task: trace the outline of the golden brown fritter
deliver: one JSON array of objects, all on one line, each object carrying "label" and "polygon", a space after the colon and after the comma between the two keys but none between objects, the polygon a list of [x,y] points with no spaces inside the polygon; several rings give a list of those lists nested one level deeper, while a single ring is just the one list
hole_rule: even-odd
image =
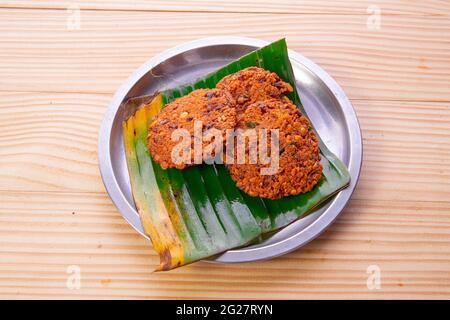
[{"label": "golden brown fritter", "polygon": [[[200,89],[194,91],[187,95],[173,101],[162,109],[149,126],[147,141],[148,147],[153,159],[164,169],[171,168],[183,169],[188,166],[196,164],[194,154],[194,126],[197,121],[201,121],[201,129],[203,133],[200,143],[203,149],[209,145],[218,144],[218,141],[212,141],[205,139],[204,135],[206,135],[214,129],[221,131],[223,142],[225,138],[226,129],[233,129],[236,121],[236,111],[233,105],[220,89]],[[181,142],[181,137],[172,142],[172,133],[177,129],[186,129],[191,137],[191,142],[186,154],[190,153],[190,157],[185,157],[189,160],[181,163],[174,162],[172,156],[172,149]],[[206,154],[200,153],[201,161],[206,161],[211,159]],[[211,152],[213,157],[218,156]]]},{"label": "golden brown fritter", "polygon": [[[257,102],[248,106],[244,112],[237,115],[236,128],[242,129],[244,133],[254,128],[258,133],[260,129],[278,129],[279,135],[279,166],[273,175],[261,175],[261,168],[268,168],[269,164],[263,164],[258,160],[258,164],[251,164],[249,160],[249,143],[245,142],[245,161],[242,165],[237,163],[237,150],[235,145],[234,152],[234,164],[227,164],[228,171],[238,187],[249,195],[272,199],[277,199],[310,191],[319,180],[322,173],[322,166],[320,162],[319,147],[315,133],[311,130],[309,122],[287,97],[279,99],[272,99]],[[268,138],[267,149],[270,156],[270,138]],[[262,147],[259,139],[258,148]]]},{"label": "golden brown fritter", "polygon": [[235,102],[238,109],[238,113],[244,110],[249,105],[257,101],[280,97],[283,94],[294,91],[291,85],[281,80],[277,74],[257,67],[249,67],[221,79],[217,85],[216,88],[223,90],[230,98],[230,100]]}]

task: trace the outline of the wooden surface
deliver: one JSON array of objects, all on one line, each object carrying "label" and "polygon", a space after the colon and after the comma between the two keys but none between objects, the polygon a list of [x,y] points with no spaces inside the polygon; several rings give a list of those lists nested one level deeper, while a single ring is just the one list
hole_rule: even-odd
[{"label": "wooden surface", "polygon": [[[79,1],[81,24],[79,30],[68,30],[67,22],[70,11],[65,10],[75,1],[0,1],[0,222],[0,298],[388,298],[450,298],[450,1],[262,1],[172,1]],[[100,178],[97,162],[97,135],[101,120],[113,93],[129,74],[149,58],[165,49],[189,40],[214,35],[242,35],[270,40],[286,36],[290,47],[318,63],[340,83],[355,107],[361,124],[364,144],[364,162],[358,187],[348,206],[336,222],[320,237],[299,250],[271,261],[237,265],[214,265],[202,262],[167,273],[150,273],[158,261],[150,245],[126,223],[108,198]],[[368,8],[374,2],[381,10],[380,29],[367,28]],[[66,286],[71,266],[80,267],[82,288],[71,290]],[[381,273],[381,288],[366,286],[370,266],[377,266]]]}]

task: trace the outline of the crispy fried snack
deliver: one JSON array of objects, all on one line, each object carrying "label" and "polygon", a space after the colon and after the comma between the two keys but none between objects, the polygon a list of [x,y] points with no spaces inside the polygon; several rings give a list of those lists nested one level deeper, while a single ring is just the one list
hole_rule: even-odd
[{"label": "crispy fried snack", "polygon": [[238,110],[238,113],[244,111],[246,107],[258,101],[265,100],[269,98],[277,98],[286,93],[294,91],[291,85],[281,80],[277,74],[257,67],[249,67],[221,79],[217,85],[216,88],[223,90],[236,105]]},{"label": "crispy fried snack", "polygon": [[[309,121],[302,115],[298,109],[287,97],[256,102],[248,106],[244,112],[238,115],[236,128],[241,129],[244,134],[251,129],[258,132],[262,129],[276,129],[279,134],[278,141],[279,160],[278,167],[274,174],[261,175],[261,168],[269,168],[270,164],[262,164],[259,158],[256,164],[251,164],[250,151],[250,144],[245,141],[245,156],[244,163],[239,164],[237,145],[237,140],[234,149],[233,164],[227,164],[227,168],[232,178],[240,189],[252,196],[258,196],[264,198],[275,199],[307,192],[312,189],[322,176],[322,167],[320,160],[318,141],[315,134],[311,129]],[[267,131],[267,154],[271,155],[272,146],[270,137]],[[261,140],[258,140],[258,148],[261,149]]]},{"label": "crispy fried snack", "polygon": [[[215,146],[221,141],[205,141],[204,136],[216,129],[220,131],[222,136],[222,141],[225,141],[226,129],[233,129],[236,121],[236,111],[233,104],[221,90],[215,89],[198,89],[185,96],[177,99],[163,108],[151,123],[149,127],[147,139],[148,147],[154,161],[160,164],[163,169],[172,168],[183,169],[188,166],[200,163],[218,155],[214,154]],[[173,140],[172,135],[176,129],[185,129],[190,137],[191,141],[185,154],[191,154],[185,159],[177,159],[181,161],[173,161],[180,155],[173,151],[176,145],[179,145],[181,137],[177,137]],[[195,155],[194,151],[195,141],[194,136],[198,139],[202,149],[197,149],[200,154],[200,159],[195,159]],[[201,136],[194,135],[195,127],[200,121]],[[208,145],[214,150],[209,154],[202,152]]]}]

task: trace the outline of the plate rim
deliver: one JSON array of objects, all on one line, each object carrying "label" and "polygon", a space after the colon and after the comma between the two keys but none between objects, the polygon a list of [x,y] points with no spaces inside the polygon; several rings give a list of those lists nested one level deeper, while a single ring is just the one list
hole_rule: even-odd
[{"label": "plate rim", "polygon": [[[295,63],[303,65],[319,78],[331,91],[343,111],[350,135],[349,161],[348,168],[351,178],[349,186],[336,194],[325,211],[309,225],[290,237],[264,247],[232,249],[205,261],[217,263],[240,263],[271,259],[288,253],[308,243],[317,237],[330,226],[343,210],[350,199],[356,187],[361,172],[363,148],[361,130],[356,113],[351,103],[341,87],[326,71],[304,56],[288,48],[289,59]],[[131,74],[115,93],[106,111],[100,128],[98,142],[98,159],[100,172],[104,186],[110,198],[124,219],[139,233],[148,239],[144,232],[139,216],[134,206],[130,205],[118,184],[113,168],[110,154],[110,138],[115,116],[122,102],[137,81],[153,68],[167,59],[186,51],[206,46],[219,45],[246,45],[260,47],[267,45],[268,41],[253,38],[229,36],[219,36],[199,39],[181,44],[172,48],[168,49],[148,60]]]}]

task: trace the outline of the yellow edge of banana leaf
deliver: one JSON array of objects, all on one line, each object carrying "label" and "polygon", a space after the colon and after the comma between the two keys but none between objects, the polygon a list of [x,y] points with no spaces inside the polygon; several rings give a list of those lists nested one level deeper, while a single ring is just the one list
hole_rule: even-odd
[{"label": "yellow edge of banana leaf", "polygon": [[[148,104],[137,110],[136,113],[127,120],[123,122],[123,133],[126,157],[130,175],[133,196],[146,234],[150,237],[155,251],[160,255],[160,265],[159,269],[163,270],[170,269],[171,267],[184,264],[184,250],[179,238],[175,230],[176,220],[171,220],[175,217],[170,212],[173,208],[167,208],[158,189],[154,176],[150,175],[146,176],[142,172],[144,164],[139,163],[137,155],[138,144],[141,140],[136,138],[140,135],[147,134],[147,128],[150,121],[159,111],[163,107],[161,95],[158,95]],[[149,188],[146,190],[141,189],[142,184]],[[143,181],[143,179],[151,179],[147,181]]]}]

